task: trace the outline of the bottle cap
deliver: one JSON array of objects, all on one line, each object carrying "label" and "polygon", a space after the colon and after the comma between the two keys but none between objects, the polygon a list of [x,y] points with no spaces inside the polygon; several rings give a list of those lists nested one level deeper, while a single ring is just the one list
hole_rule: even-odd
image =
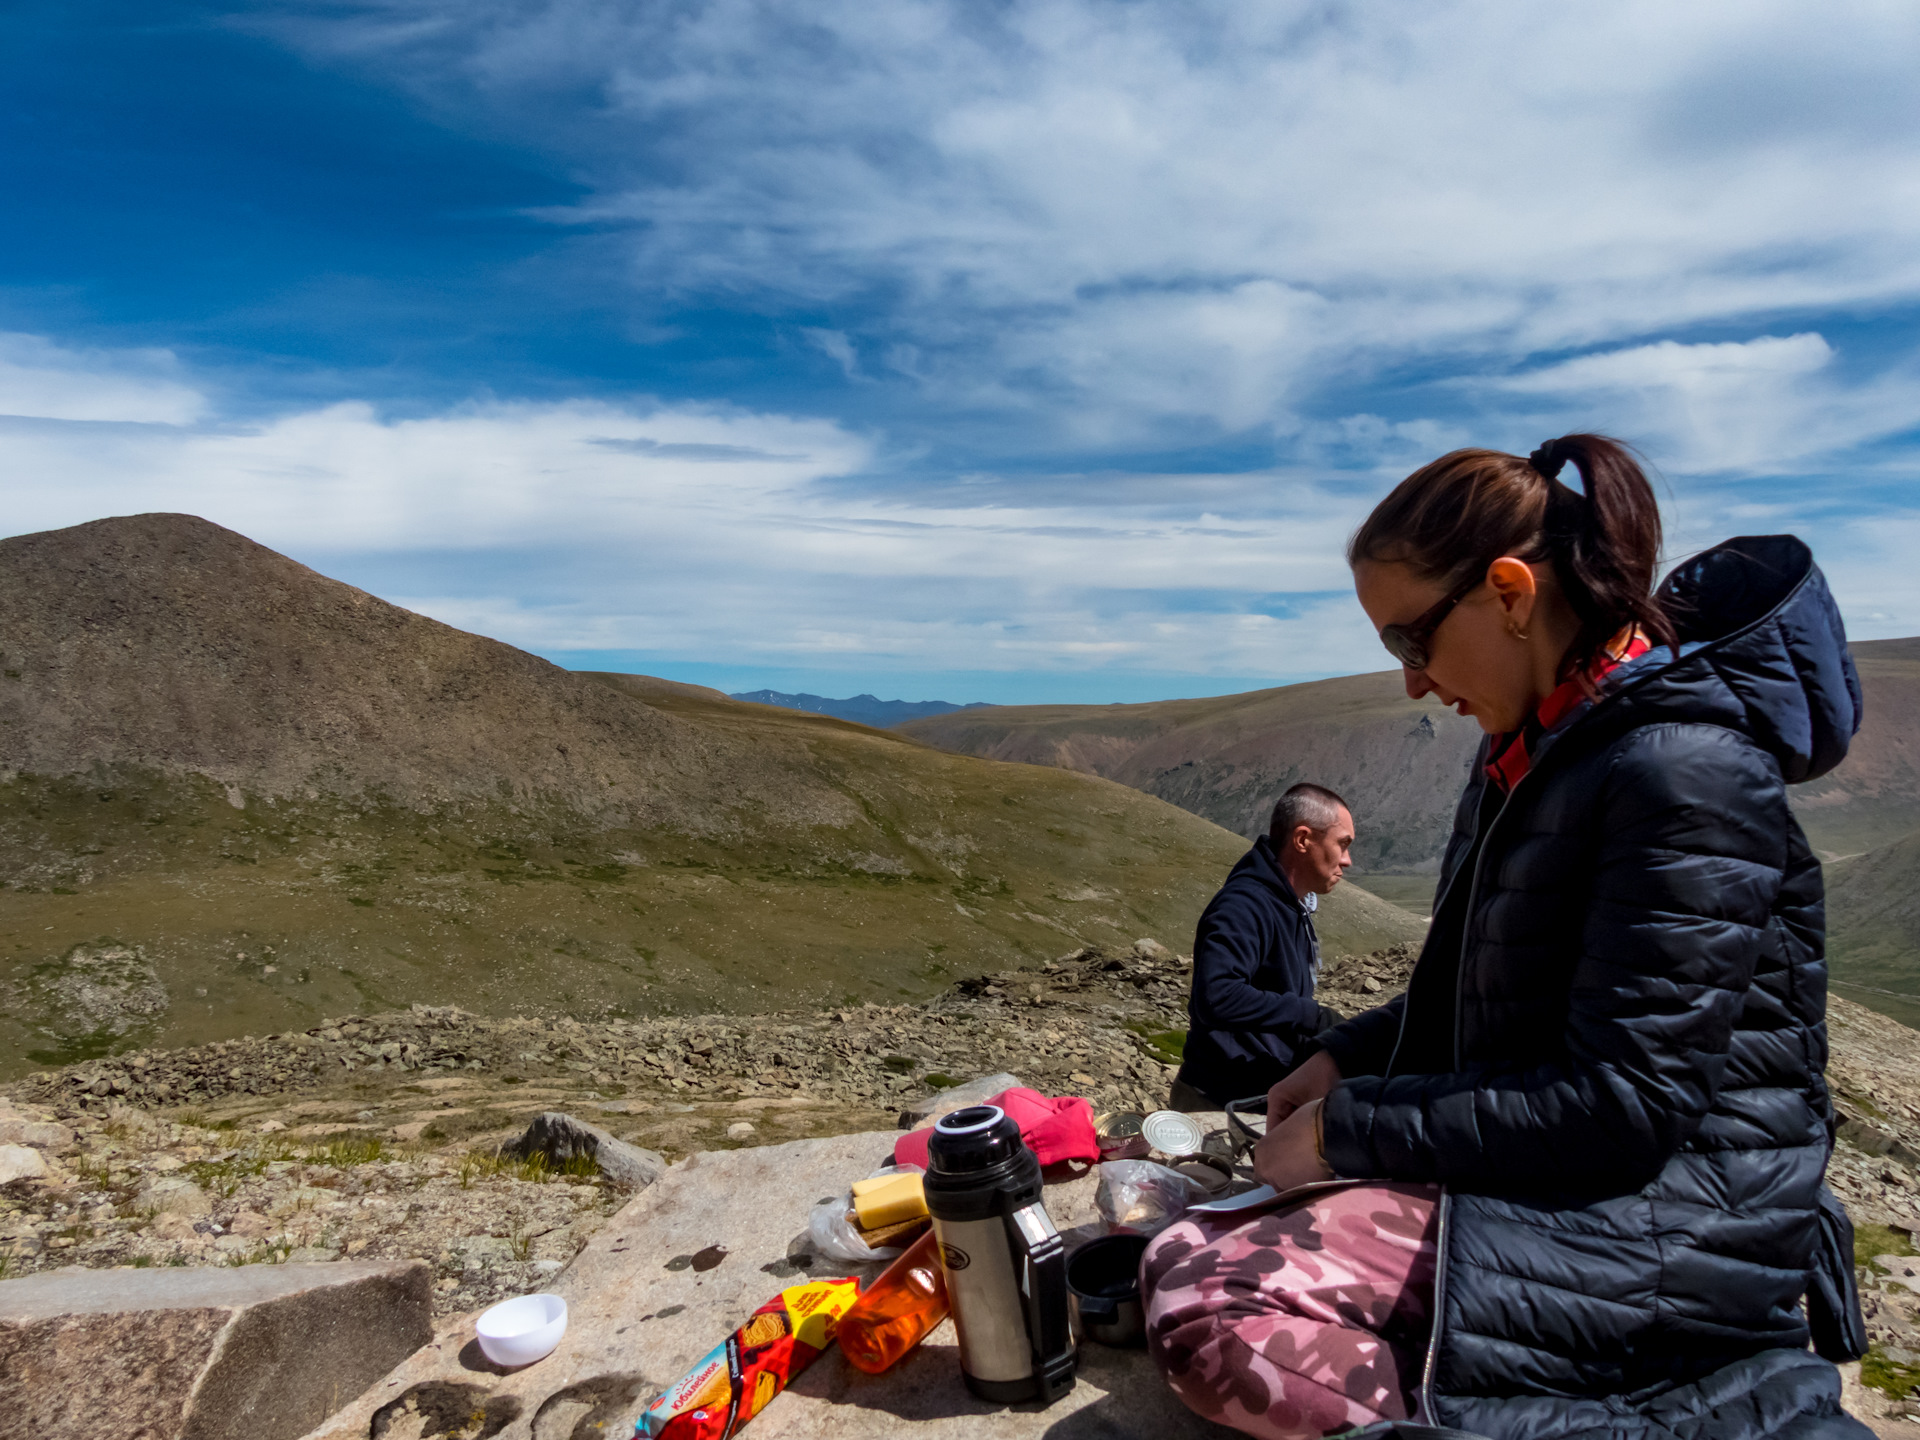
[{"label": "bottle cap", "polygon": [[1024,1150],[1018,1125],[998,1107],[980,1104],[953,1111],[936,1122],[929,1144],[929,1165],[932,1172],[939,1174],[962,1174],[986,1170],[1002,1163]]}]

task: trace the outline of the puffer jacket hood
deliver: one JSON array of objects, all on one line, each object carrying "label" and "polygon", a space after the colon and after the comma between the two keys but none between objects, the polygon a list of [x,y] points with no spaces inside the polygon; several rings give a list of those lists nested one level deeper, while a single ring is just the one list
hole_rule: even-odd
[{"label": "puffer jacket hood", "polygon": [[1591,717],[1601,732],[1612,733],[1666,720],[1714,724],[1743,734],[1774,758],[1789,785],[1818,779],[1843,761],[1863,715],[1862,692],[1836,605],[1807,545],[1792,535],[1736,537],[1680,565],[1660,588],[1660,597],[1680,632],[1681,656],[1659,646],[1613,673],[1605,712]]}]

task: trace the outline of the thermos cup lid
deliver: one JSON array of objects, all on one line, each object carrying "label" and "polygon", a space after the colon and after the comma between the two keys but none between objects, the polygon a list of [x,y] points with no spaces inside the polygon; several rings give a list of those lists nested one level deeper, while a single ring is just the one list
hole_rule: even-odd
[{"label": "thermos cup lid", "polygon": [[953,1111],[936,1122],[929,1146],[929,1164],[932,1172],[951,1174],[969,1173],[991,1169],[1024,1151],[1018,1125],[998,1107],[980,1104]]}]

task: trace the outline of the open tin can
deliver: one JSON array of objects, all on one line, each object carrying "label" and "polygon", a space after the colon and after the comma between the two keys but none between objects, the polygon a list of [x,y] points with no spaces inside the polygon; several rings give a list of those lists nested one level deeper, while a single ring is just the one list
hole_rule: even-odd
[{"label": "open tin can", "polygon": [[1148,1154],[1151,1147],[1142,1132],[1143,1116],[1135,1112],[1108,1112],[1095,1117],[1096,1139],[1102,1161],[1141,1158]]}]

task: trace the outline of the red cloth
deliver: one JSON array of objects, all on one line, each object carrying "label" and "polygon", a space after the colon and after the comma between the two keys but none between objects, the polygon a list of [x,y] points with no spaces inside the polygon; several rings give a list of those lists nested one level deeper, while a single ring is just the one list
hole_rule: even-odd
[{"label": "red cloth", "polygon": [[[985,1102],[1002,1110],[1019,1125],[1023,1140],[1043,1167],[1071,1159],[1097,1161],[1099,1152],[1090,1101],[1077,1096],[1045,1097],[1030,1088],[1011,1088]],[[894,1165],[911,1164],[927,1169],[932,1125],[906,1133],[897,1143],[892,1157]]]}]

